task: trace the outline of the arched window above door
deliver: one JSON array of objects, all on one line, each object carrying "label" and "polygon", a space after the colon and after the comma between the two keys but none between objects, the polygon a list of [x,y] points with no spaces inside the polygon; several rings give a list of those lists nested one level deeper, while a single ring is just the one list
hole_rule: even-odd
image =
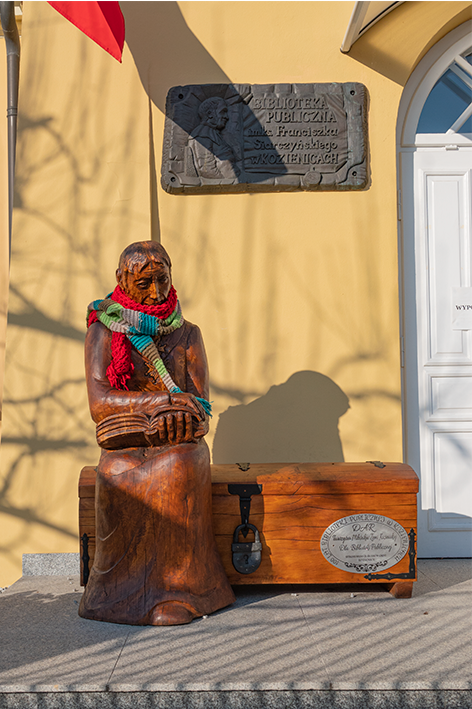
[{"label": "arched window above door", "polygon": [[457,55],[454,60],[433,87],[425,103],[418,122],[417,134],[439,134],[472,133],[472,52],[468,51],[462,55]]},{"label": "arched window above door", "polygon": [[439,41],[423,58],[413,72],[406,85],[400,102],[397,125],[397,144],[400,149],[441,146],[451,149],[456,145],[472,148],[472,64],[471,23],[467,22],[453,30]]}]

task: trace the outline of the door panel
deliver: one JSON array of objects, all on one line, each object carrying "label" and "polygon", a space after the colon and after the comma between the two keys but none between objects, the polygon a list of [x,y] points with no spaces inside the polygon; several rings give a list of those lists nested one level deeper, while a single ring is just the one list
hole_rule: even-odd
[{"label": "door panel", "polygon": [[[425,216],[426,220],[424,234],[426,241],[426,282],[429,296],[426,305],[429,316],[428,329],[428,358],[430,364],[460,361],[470,361],[470,334],[452,330],[451,323],[451,285],[464,286],[470,282],[469,251],[464,227],[467,204],[468,171],[447,175],[436,166],[445,157],[450,157],[445,150],[425,153],[417,153],[416,159],[420,180],[420,191],[424,190]],[[424,163],[432,163],[431,167],[427,168]]]},{"label": "door panel", "polygon": [[472,520],[470,516],[472,495],[472,479],[470,473],[470,463],[472,459],[472,431],[458,429],[453,426],[440,430],[432,431],[434,442],[434,480],[435,508],[438,513],[447,515],[453,512],[456,523],[455,528],[470,529]]},{"label": "door panel", "polygon": [[472,151],[467,148],[452,150],[439,147],[415,150],[410,163],[414,176],[414,252],[415,268],[414,301],[408,305],[416,308],[415,349],[419,425],[409,422],[409,437],[418,435],[418,444],[410,447],[417,454],[416,466],[421,480],[419,515],[418,553],[422,556],[470,556],[472,552],[472,368],[471,331],[452,330],[452,287],[471,287],[471,179]]},{"label": "door panel", "polygon": [[459,371],[456,375],[447,371],[442,374],[437,373],[429,374],[430,396],[430,409],[429,420],[472,420],[472,375],[465,374]]}]

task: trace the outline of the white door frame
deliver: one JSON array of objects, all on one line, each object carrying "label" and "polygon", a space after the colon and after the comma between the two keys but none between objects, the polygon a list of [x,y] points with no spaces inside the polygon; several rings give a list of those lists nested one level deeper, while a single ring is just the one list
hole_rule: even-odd
[{"label": "white door frame", "polygon": [[[415,217],[413,156],[417,148],[430,148],[448,145],[446,140],[438,141],[438,136],[423,135],[416,137],[417,124],[425,102],[435,83],[459,54],[467,50],[472,44],[470,23],[465,23],[451,32],[433,47],[414,70],[404,89],[399,107],[397,126],[398,234],[399,262],[400,324],[402,356],[402,398],[404,458],[416,471],[420,471],[420,447],[417,354],[417,317],[416,308],[408,308],[407,304],[416,303],[415,244]],[[471,145],[470,139],[460,134],[452,134],[450,143],[459,146]],[[421,557],[421,545],[419,540],[419,554]],[[449,555],[443,551],[438,556]]]}]

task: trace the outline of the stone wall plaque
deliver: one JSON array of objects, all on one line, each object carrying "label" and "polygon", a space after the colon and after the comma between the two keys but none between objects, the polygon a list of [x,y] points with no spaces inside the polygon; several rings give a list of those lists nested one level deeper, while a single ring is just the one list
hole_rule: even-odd
[{"label": "stone wall plaque", "polygon": [[313,83],[305,84],[231,85],[227,84],[191,85],[170,88],[167,95],[162,167],[162,185],[167,192],[177,194],[313,190],[347,190],[364,189],[368,183],[367,156],[367,90],[361,83]]},{"label": "stone wall plaque", "polygon": [[342,570],[354,573],[367,573],[390,568],[402,560],[409,548],[409,539],[406,530],[394,520],[380,515],[366,513],[353,515],[337,520],[326,529],[321,538],[320,547],[323,555],[329,563]]}]

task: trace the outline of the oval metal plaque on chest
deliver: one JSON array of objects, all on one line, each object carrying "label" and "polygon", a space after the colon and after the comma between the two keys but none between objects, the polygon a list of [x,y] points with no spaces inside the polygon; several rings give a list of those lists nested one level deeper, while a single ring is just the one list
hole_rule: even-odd
[{"label": "oval metal plaque on chest", "polygon": [[320,547],[323,555],[328,562],[339,569],[353,573],[366,573],[390,568],[400,562],[408,551],[409,541],[407,533],[403,527],[394,520],[384,516],[366,513],[349,516],[338,520],[329,526],[324,532],[321,538]]}]

